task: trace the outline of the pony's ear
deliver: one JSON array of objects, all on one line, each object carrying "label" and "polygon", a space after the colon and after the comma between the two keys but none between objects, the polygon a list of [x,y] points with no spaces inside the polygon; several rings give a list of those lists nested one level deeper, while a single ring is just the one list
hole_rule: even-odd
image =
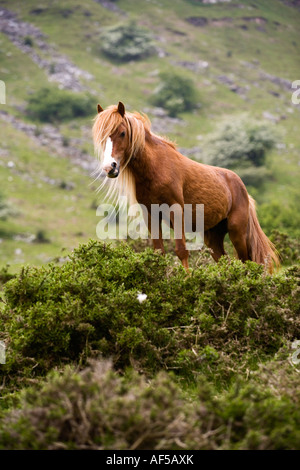
[{"label": "pony's ear", "polygon": [[97,106],[97,112],[100,113],[104,110],[103,109],[99,103]]},{"label": "pony's ear", "polygon": [[117,110],[122,117],[124,117],[125,113],[125,107],[123,103],[121,102],[118,103],[118,108]]}]

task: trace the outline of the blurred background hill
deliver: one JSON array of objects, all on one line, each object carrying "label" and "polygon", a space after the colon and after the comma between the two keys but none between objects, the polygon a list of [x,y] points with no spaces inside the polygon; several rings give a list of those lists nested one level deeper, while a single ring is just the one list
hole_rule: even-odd
[{"label": "blurred background hill", "polygon": [[[259,217],[262,226],[269,236],[275,228],[293,239],[299,238],[300,104],[292,103],[293,82],[300,79],[300,2],[289,0],[231,0],[224,1],[176,0],[114,1],[0,0],[0,79],[2,83],[2,98],[0,106],[0,251],[1,267],[9,263],[14,270],[24,263],[40,265],[61,257],[79,244],[96,237],[96,210],[102,196],[95,192],[99,183],[92,174],[96,167],[91,136],[91,129],[98,101],[103,107],[123,101],[129,111],[145,112],[150,117],[154,132],[174,140],[182,153],[196,160],[233,169],[242,177],[250,193],[257,200]],[[6,92],[4,105],[3,82]]]}]

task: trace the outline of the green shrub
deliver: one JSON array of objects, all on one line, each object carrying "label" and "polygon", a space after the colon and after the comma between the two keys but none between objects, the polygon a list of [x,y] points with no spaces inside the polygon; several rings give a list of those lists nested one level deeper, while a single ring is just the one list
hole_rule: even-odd
[{"label": "green shrub", "polygon": [[[251,262],[244,264],[237,260],[222,259],[219,263],[200,266],[188,277],[181,265],[170,263],[171,255],[164,257],[150,249],[137,253],[124,243],[115,247],[99,242],[91,242],[74,251],[69,260],[62,266],[52,265],[40,268],[24,268],[19,275],[4,285],[4,299],[0,319],[0,339],[7,341],[7,361],[3,368],[8,380],[31,378],[45,373],[55,366],[71,362],[84,362],[90,357],[98,356],[111,357],[116,367],[122,370],[134,362],[136,369],[150,375],[162,369],[171,370],[192,380],[203,371],[211,381],[221,386],[230,382],[237,372],[243,372],[257,362],[274,355],[282,345],[300,335],[298,278],[299,268],[294,268],[273,276],[267,275],[261,266]],[[147,298],[142,304],[138,300],[138,292],[146,293]]]},{"label": "green shrub", "polygon": [[25,36],[23,42],[24,40],[24,45],[26,45],[32,47],[33,47],[34,43],[32,37],[28,36]]},{"label": "green shrub", "polygon": [[248,384],[241,380],[236,382],[227,393],[222,394],[216,402],[216,413],[223,423],[227,423],[227,430],[230,429],[229,437],[222,442],[222,449],[245,450],[276,450],[299,449],[299,442],[300,434],[299,430],[300,418],[299,408],[300,400],[300,395],[296,385],[299,372],[292,367],[287,360],[272,361],[267,365],[261,364],[258,370],[252,376]]},{"label": "green shrub", "polygon": [[50,243],[50,241],[47,237],[45,231],[42,229],[38,230],[37,229],[36,235],[34,241],[36,243]]},{"label": "green shrub", "polygon": [[[114,245],[91,241],[75,250],[63,265],[50,265],[40,268],[26,267],[10,281],[5,269],[0,304],[0,340],[6,344],[6,363],[0,365],[4,385],[0,405],[0,449],[133,449],[297,449],[299,445],[300,414],[299,365],[292,363],[293,342],[300,337],[299,294],[300,270],[297,264],[271,277],[257,264],[224,258],[217,264],[195,264],[189,277],[172,255],[162,256],[148,248],[143,251],[139,241],[136,252],[124,241]],[[148,296],[142,303],[138,299],[139,291]],[[107,358],[120,373],[113,372]],[[281,236],[287,248],[287,241]]]},{"label": "green shrub", "polygon": [[158,375],[149,386],[144,378],[135,374],[129,380],[125,380],[113,372],[106,363],[99,362],[80,374],[69,368],[63,375],[53,374],[39,388],[28,390],[21,403],[21,409],[14,414],[7,414],[4,420],[3,429],[0,433],[0,448],[23,449],[143,449],[154,449],[166,445],[171,449],[178,449],[181,436],[193,440],[193,429],[186,430],[191,412],[191,406],[187,406],[181,398],[177,387],[162,374]]},{"label": "green shrub", "polygon": [[135,24],[133,21],[128,24],[119,25],[108,29],[101,35],[101,50],[110,58],[120,61],[125,61],[138,60],[147,57],[155,52],[155,49],[152,42],[151,34],[145,29]]},{"label": "green shrub", "polygon": [[297,194],[289,198],[288,202],[282,202],[275,199],[268,203],[261,204],[259,208],[259,217],[262,228],[269,234],[274,230],[277,230],[284,233],[287,233],[290,238],[295,239],[300,238],[300,222],[299,201]]},{"label": "green shrub", "polygon": [[206,163],[231,169],[260,167],[265,164],[266,152],[274,147],[277,140],[274,130],[268,124],[256,122],[240,117],[229,122],[222,123],[216,131],[208,136],[205,144],[204,151]]},{"label": "green shrub", "polygon": [[300,260],[300,242],[299,238],[294,240],[285,233],[278,230],[273,230],[270,236],[271,241],[278,247],[281,263],[288,265],[294,264],[298,264]]},{"label": "green shrub", "polygon": [[271,171],[264,166],[261,166],[257,167],[253,165],[249,166],[249,167],[241,169],[237,169],[236,171],[244,183],[247,187],[251,186],[255,188],[261,187],[266,181],[270,179],[272,174]]},{"label": "green shrub", "polygon": [[9,265],[5,265],[7,266],[1,268],[0,271],[0,286],[4,285],[7,282],[15,277],[15,274],[10,273],[9,270]]},{"label": "green shrub", "polygon": [[58,122],[84,116],[92,115],[94,112],[94,102],[93,98],[87,95],[51,88],[42,88],[32,95],[29,99],[27,107],[27,112],[30,117],[45,122]]},{"label": "green shrub", "polygon": [[160,81],[159,86],[155,89],[150,102],[156,106],[162,107],[167,110],[170,116],[174,117],[181,112],[193,110],[197,105],[197,95],[195,87],[192,81],[174,73],[162,73],[160,76]]},{"label": "green shrub", "polygon": [[229,390],[216,395],[215,389],[201,376],[192,396],[184,394],[172,378],[165,373],[159,373],[149,382],[145,377],[130,371],[122,377],[112,370],[109,363],[97,360],[81,372],[68,366],[62,373],[53,372],[43,381],[27,390],[18,398],[15,409],[9,409],[1,412],[0,437],[0,448],[14,450],[103,450],[184,449],[201,450],[299,450],[300,428],[300,396],[298,384],[298,372],[286,361],[276,360],[267,366],[261,365],[258,371],[252,375],[249,381],[237,380]]}]

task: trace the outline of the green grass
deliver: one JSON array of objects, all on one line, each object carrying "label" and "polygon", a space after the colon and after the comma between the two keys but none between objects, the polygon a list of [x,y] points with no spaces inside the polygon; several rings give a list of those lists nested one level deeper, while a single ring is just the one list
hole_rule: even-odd
[{"label": "green grass", "polygon": [[[230,4],[202,5],[191,0],[165,0],[161,3],[118,1],[119,8],[127,13],[126,17],[109,11],[92,0],[88,0],[84,5],[78,1],[42,3],[38,6],[45,9],[39,15],[31,12],[37,6],[34,0],[26,2],[1,0],[1,5],[16,12],[20,19],[34,24],[46,35],[45,40],[53,44],[58,52],[65,55],[77,66],[91,73],[94,78],[85,84],[95,96],[95,111],[98,101],[104,107],[121,99],[128,109],[142,111],[150,106],[149,99],[158,83],[160,73],[173,71],[193,81],[198,93],[199,108],[190,113],[179,113],[186,126],[174,126],[167,136],[183,148],[202,146],[199,138],[213,131],[220,120],[227,120],[242,114],[261,121],[263,112],[267,111],[282,118],[275,126],[280,131],[285,149],[273,150],[268,156],[268,167],[272,169],[273,178],[254,194],[259,205],[277,200],[284,207],[298,196],[300,135],[297,131],[299,124],[299,106],[292,105],[290,92],[260,78],[261,71],[291,80],[297,79],[300,71],[298,34],[299,12],[277,0],[272,1],[262,0],[255,2],[255,8],[246,1],[240,2],[245,8],[236,8]],[[17,246],[9,234],[21,232],[34,232],[43,227],[52,243],[41,247],[52,255],[57,248],[72,247],[82,240],[76,233],[82,232],[87,238],[95,236],[96,217],[90,206],[96,199],[89,176],[75,169],[71,163],[30,142],[29,138],[1,123],[3,131],[2,144],[9,152],[7,159],[16,161],[18,172],[14,174],[4,165],[0,169],[3,179],[2,190],[7,198],[20,207],[22,215],[15,219],[0,223],[4,237],[0,248],[3,254],[2,261],[16,263],[13,254]],[[0,34],[1,59],[0,78],[6,81],[7,105],[2,109],[30,123],[24,111],[29,95],[46,85],[46,73],[13,45],[5,35]],[[154,56],[145,60],[122,64],[110,61],[100,52],[100,39],[103,29],[133,19],[151,31],[155,42],[167,55],[161,58]],[[83,133],[81,126],[92,127],[92,119],[78,119],[58,126],[65,138],[78,137],[82,139],[81,148],[93,154],[91,137],[88,131]],[[46,184],[39,187],[41,175],[56,179],[75,182],[76,189],[68,192]],[[191,16],[204,16],[209,20],[229,17],[233,20],[218,26],[210,24],[204,27],[195,27],[185,20]],[[238,85],[248,88],[245,99],[232,91],[218,80],[219,75],[227,75]],[[180,65],[180,61],[194,62],[205,59],[210,67],[196,73]],[[35,246],[24,247],[24,262],[38,262]],[[242,19],[248,16],[267,18],[263,31],[259,31],[256,24]],[[28,174],[34,182],[24,181],[24,174]],[[253,64],[252,68],[245,66],[244,61]],[[270,92],[280,93],[279,98]],[[14,181],[7,181],[11,175]],[[70,210],[75,205],[76,211]]]},{"label": "green grass", "polygon": [[[1,160],[3,164],[0,168],[2,185],[1,190],[3,194],[11,203],[17,212],[15,216],[0,222],[0,236],[3,240],[0,245],[1,259],[3,264],[9,263],[17,267],[24,263],[42,264],[54,256],[58,256],[62,248],[71,249],[83,241],[95,236],[95,229],[97,221],[96,213],[92,206],[96,198],[95,187],[91,185],[91,178],[67,159],[54,154],[50,155],[39,146],[35,144],[21,132],[13,129],[11,125],[1,123],[2,127],[5,131],[5,139],[2,144],[9,154]],[[43,230],[52,243],[39,245],[14,240],[15,236],[21,234],[36,234],[39,230]],[[67,190],[60,187],[61,182],[74,184],[74,189]],[[22,255],[15,257],[14,252],[18,248],[22,248]],[[11,169],[7,165],[9,161],[13,161],[15,166]],[[58,183],[52,185],[47,181],[54,180]]]}]

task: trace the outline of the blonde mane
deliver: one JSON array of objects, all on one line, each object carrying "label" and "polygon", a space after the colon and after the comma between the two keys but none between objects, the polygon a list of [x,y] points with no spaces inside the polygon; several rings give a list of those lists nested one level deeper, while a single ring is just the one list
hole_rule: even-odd
[{"label": "blonde mane", "polygon": [[128,163],[132,157],[144,148],[145,142],[145,131],[150,132],[150,122],[148,118],[138,113],[132,113],[126,112],[123,118],[118,111],[117,106],[110,106],[105,110],[98,114],[95,119],[92,131],[95,151],[97,157],[101,164],[103,163],[105,146],[107,140],[117,129],[122,122],[126,125],[129,138],[130,146],[128,150],[128,157],[125,165],[121,165],[119,177],[113,180],[106,177],[103,183],[98,189],[99,192],[109,181],[110,186],[105,197],[113,203],[120,203],[120,196],[127,196],[130,205],[137,203],[136,196],[135,181],[134,176],[128,167]]},{"label": "blonde mane", "polygon": [[[95,118],[92,130],[93,140],[96,155],[102,167],[104,156],[104,152],[107,140],[117,129],[122,122],[126,125],[129,136],[130,148],[129,146],[126,164],[121,166],[119,175],[116,179],[111,179],[106,177],[98,189],[100,192],[108,182],[109,187],[105,197],[113,204],[120,204],[120,196],[127,196],[129,205],[137,203],[136,196],[136,188],[134,175],[128,167],[128,164],[133,156],[144,149],[145,143],[145,133],[147,132],[151,135],[156,137],[163,142],[175,147],[172,143],[165,139],[156,135],[151,132],[151,125],[150,121],[146,115],[142,115],[136,112],[132,113],[126,111],[123,118],[118,111],[118,106],[112,105],[98,114]],[[98,174],[96,180],[100,177],[99,170],[95,170]]]}]

